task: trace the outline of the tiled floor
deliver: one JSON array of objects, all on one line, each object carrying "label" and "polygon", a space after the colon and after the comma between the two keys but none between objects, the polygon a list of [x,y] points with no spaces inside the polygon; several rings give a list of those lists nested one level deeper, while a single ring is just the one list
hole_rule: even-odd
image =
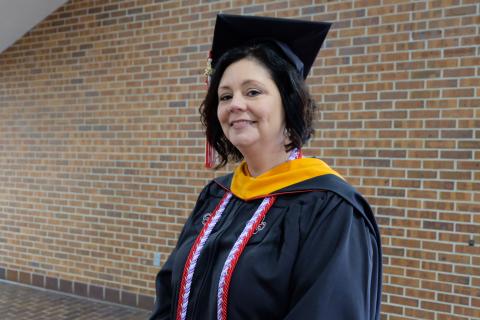
[{"label": "tiled floor", "polygon": [[0,319],[5,320],[22,320],[26,319],[45,320],[106,320],[143,320],[147,319],[149,312],[145,310],[98,301],[55,292],[33,287],[24,286],[8,282],[0,281]]}]

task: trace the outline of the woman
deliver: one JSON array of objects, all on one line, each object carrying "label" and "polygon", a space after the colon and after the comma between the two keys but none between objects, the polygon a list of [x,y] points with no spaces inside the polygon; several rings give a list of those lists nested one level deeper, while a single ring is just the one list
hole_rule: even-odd
[{"label": "woman", "polygon": [[[233,173],[213,180],[203,190],[179,238],[177,246],[157,276],[156,285],[157,300],[151,319],[326,319],[330,320],[379,319],[381,284],[381,252],[379,232],[369,205],[342,177],[319,159],[302,158],[300,148],[312,135],[312,117],[314,105],[304,84],[304,80],[330,25],[282,19],[218,15],[213,46],[213,72],[209,89],[201,109],[207,140],[219,154],[220,167],[231,161],[243,160]],[[313,27],[319,29],[320,39],[308,47],[316,47],[314,54],[301,52],[305,44],[298,48],[284,34],[290,32],[295,40]],[[230,41],[225,50],[218,49],[219,41]]]}]

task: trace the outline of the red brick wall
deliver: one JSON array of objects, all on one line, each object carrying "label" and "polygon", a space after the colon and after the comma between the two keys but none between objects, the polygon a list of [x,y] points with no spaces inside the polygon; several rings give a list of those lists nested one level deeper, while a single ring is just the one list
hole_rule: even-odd
[{"label": "red brick wall", "polygon": [[309,79],[310,88],[320,107],[316,136],[304,153],[321,157],[338,170],[369,199],[377,215],[383,236],[385,272],[382,319],[472,319],[480,317],[480,112],[479,1],[314,1],[157,1],[151,0],[99,1],[72,0],[0,55],[0,278],[149,308],[154,294],[154,252],[162,252],[162,262],[168,255],[201,187],[216,174],[203,169],[203,140],[197,109],[205,91],[202,74],[213,31],[214,18],[218,11],[332,21],[334,25]]}]

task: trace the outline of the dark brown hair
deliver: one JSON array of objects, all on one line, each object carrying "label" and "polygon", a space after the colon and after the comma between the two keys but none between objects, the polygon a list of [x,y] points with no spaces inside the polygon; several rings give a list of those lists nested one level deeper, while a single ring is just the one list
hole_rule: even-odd
[{"label": "dark brown hair", "polygon": [[245,58],[254,60],[266,68],[277,87],[281,96],[283,109],[285,113],[286,129],[291,142],[285,146],[286,151],[301,147],[313,135],[312,120],[314,111],[316,107],[315,103],[311,98],[302,76],[284,56],[279,51],[273,43],[264,42],[259,44],[234,48],[224,54],[218,62],[212,75],[209,88],[206,96],[200,107],[201,120],[206,130],[207,141],[213,146],[219,155],[220,162],[215,169],[223,167],[230,161],[241,161],[243,157],[239,150],[228,140],[224,134],[217,116],[217,110],[219,102],[218,95],[218,88],[225,69],[233,63]]}]

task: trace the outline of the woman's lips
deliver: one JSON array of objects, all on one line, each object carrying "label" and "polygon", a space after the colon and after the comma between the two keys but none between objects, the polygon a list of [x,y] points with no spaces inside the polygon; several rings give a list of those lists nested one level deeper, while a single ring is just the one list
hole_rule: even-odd
[{"label": "woman's lips", "polygon": [[236,129],[241,129],[251,125],[255,123],[255,121],[247,120],[235,120],[230,123],[230,126]]}]

